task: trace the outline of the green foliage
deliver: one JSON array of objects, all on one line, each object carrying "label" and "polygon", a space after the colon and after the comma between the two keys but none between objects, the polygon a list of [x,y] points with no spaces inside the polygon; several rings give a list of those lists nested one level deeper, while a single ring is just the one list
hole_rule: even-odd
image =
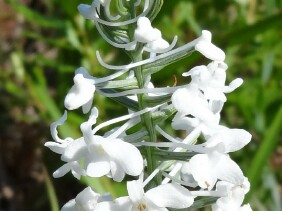
[{"label": "green foliage", "polygon": [[[237,0],[229,1],[195,1],[180,0],[176,1],[164,1],[162,10],[153,23],[157,27],[161,30],[165,39],[172,40],[174,35],[179,35],[179,46],[190,41],[199,35],[202,29],[209,29],[213,34],[214,42],[227,52],[228,74],[230,78],[240,75],[244,80],[243,86],[237,91],[229,95],[227,105],[223,119],[232,127],[240,127],[252,132],[253,140],[245,150],[234,155],[249,177],[252,187],[249,197],[250,202],[254,210],[281,210],[281,202],[282,164],[269,166],[276,150],[281,147],[282,91],[282,30],[282,3],[274,0],[252,1]],[[94,52],[99,49],[107,62],[118,64],[128,63],[128,59],[123,53],[116,49],[112,49],[106,42],[101,39],[91,22],[83,19],[78,13],[76,8],[79,3],[91,3],[91,1],[83,1],[78,0],[64,1],[55,0],[49,1],[37,1],[39,6],[29,6],[10,0],[7,4],[16,11],[16,16],[22,19],[23,23],[21,36],[14,39],[7,58],[8,66],[0,66],[0,89],[9,94],[9,98],[16,99],[19,106],[32,106],[41,117],[35,121],[45,122],[46,126],[52,121],[57,120],[63,112],[63,100],[66,93],[72,84],[73,73],[77,67],[83,66],[96,76],[104,76],[109,74],[98,63]],[[173,81],[169,69],[176,73],[177,83],[185,83],[185,79],[181,78],[181,73],[196,65],[207,62],[195,54],[181,61],[166,67],[167,73],[163,71],[153,79],[157,85],[172,85]],[[124,112],[113,101],[97,96],[94,103],[99,107],[101,122],[115,116],[113,111]],[[115,189],[115,196],[124,195],[124,189],[118,185],[114,186],[103,177],[101,181],[85,178],[82,182],[99,187],[100,191]],[[76,137],[78,132],[77,128],[82,121],[80,117],[81,113],[72,113],[68,121],[68,125],[61,128],[64,136]],[[46,183],[52,209],[57,210],[55,193],[51,183],[48,179]],[[23,121],[28,122],[27,118],[15,117]]]}]

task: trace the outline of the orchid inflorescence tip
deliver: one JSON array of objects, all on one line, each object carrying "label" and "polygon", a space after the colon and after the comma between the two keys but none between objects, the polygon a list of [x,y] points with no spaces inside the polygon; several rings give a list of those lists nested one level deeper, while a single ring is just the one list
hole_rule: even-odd
[{"label": "orchid inflorescence tip", "polygon": [[[66,163],[53,173],[54,178],[61,177],[70,172],[78,180],[82,177],[98,178],[104,176],[111,178],[115,182],[126,182],[128,196],[113,198],[110,193],[97,193],[94,187],[87,187],[62,207],[61,211],[163,211],[179,209],[193,208],[195,202],[200,198],[203,206],[211,206],[213,211],[251,211],[250,204],[242,205],[245,195],[250,190],[250,184],[237,163],[230,158],[229,153],[240,150],[251,141],[251,134],[243,129],[232,129],[220,124],[221,116],[220,114],[227,99],[226,95],[239,87],[244,81],[239,77],[226,86],[226,72],[228,67],[225,61],[225,52],[212,43],[212,33],[203,29],[201,36],[182,46],[177,47],[177,36],[170,42],[166,41],[160,30],[152,26],[152,20],[157,14],[161,6],[161,0],[127,0],[119,1],[117,8],[118,14],[111,14],[111,0],[94,0],[90,5],[82,4],[77,7],[83,17],[93,21],[100,35],[113,47],[120,48],[135,56],[131,63],[118,66],[105,63],[98,50],[96,54],[100,64],[115,73],[102,78],[94,77],[84,67],[79,67],[75,72],[72,86],[66,95],[64,102],[66,110],[60,119],[51,125],[51,134],[54,141],[45,142],[45,146],[54,152],[61,155],[61,160]],[[182,74],[182,76],[191,78],[187,84],[170,87],[155,87],[151,79],[151,74],[161,71],[168,65],[181,59],[189,59],[189,55],[196,51],[210,60],[209,64],[197,66]],[[126,114],[99,124],[95,123],[99,116],[99,105],[93,104],[96,94],[106,97],[120,99],[126,107]],[[68,113],[81,108],[84,113],[89,115],[88,119],[80,125],[81,137],[77,138],[68,137],[64,139],[60,138],[57,128],[66,122]],[[166,131],[166,123],[175,131],[183,130],[186,136],[179,137]],[[111,127],[109,131],[101,136],[101,129]],[[138,110],[131,110],[132,102],[137,105]],[[140,130],[133,133],[131,129],[137,125]],[[117,30],[122,31],[124,36],[118,36]],[[127,78],[118,80],[121,76],[125,77],[127,73]],[[138,51],[139,55],[133,54]]]}]

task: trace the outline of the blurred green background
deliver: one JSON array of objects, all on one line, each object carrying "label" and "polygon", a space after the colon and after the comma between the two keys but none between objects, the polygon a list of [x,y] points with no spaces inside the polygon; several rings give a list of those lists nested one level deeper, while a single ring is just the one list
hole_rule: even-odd
[{"label": "blurred green background", "polygon": [[[83,66],[96,76],[104,76],[110,73],[99,65],[94,52],[99,49],[108,63],[121,64],[130,62],[122,52],[109,46],[98,34],[92,23],[83,19],[76,9],[79,3],[91,3],[91,1],[71,0],[0,0],[0,211],[42,210],[56,210],[82,190],[84,186],[69,175],[59,179],[51,179],[52,172],[62,165],[60,157],[43,147],[45,141],[50,140],[49,125],[60,117],[64,110],[63,103],[64,97],[71,86],[75,68]],[[163,8],[152,25],[162,30],[164,38],[169,41],[177,34],[179,38],[178,46],[188,42],[200,35],[202,29],[209,29],[213,35],[213,43],[221,47],[227,53],[228,74],[228,82],[237,77],[244,78],[244,84],[237,90],[229,95],[222,116],[222,123],[232,128],[243,128],[251,132],[253,136],[252,142],[242,150],[231,155],[240,165],[252,184],[251,190],[247,197],[254,210],[263,211],[282,211],[282,128],[281,124],[282,118],[282,0],[197,0],[164,0]],[[173,73],[177,78],[179,83],[184,83],[180,73],[200,64],[207,64],[207,60],[196,54],[170,66],[153,78],[156,85],[170,85],[174,84]],[[96,94],[94,101],[100,112],[100,122],[116,115],[116,104]],[[64,136],[78,136],[78,126],[86,117],[79,111],[70,113],[68,123],[61,131]],[[99,185],[99,190],[108,190],[113,188],[106,178],[102,184],[90,181],[95,186]],[[118,191],[115,195],[122,195],[125,189],[115,187]]]}]

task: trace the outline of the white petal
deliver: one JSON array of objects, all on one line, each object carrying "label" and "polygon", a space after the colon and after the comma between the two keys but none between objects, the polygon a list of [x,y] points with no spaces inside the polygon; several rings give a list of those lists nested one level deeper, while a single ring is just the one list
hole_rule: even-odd
[{"label": "white petal", "polygon": [[227,196],[226,197],[222,197],[218,199],[216,203],[217,207],[217,209],[215,210],[222,211],[238,211],[238,208],[241,206],[235,203],[234,202],[231,197]]},{"label": "white petal", "polygon": [[223,91],[226,93],[229,93],[233,91],[243,84],[243,79],[239,78],[238,78],[234,80],[228,85],[230,86],[225,86]]},{"label": "white petal", "polygon": [[81,168],[79,163],[75,161],[76,162],[72,162],[71,167],[72,171],[71,169],[71,172],[75,178],[78,178],[76,179],[80,180],[80,178],[83,174],[84,177],[86,175],[85,170]]},{"label": "white petal", "polygon": [[130,198],[133,203],[138,203],[136,202],[142,201],[142,200],[144,196],[144,191],[142,185],[142,183],[141,182],[137,180],[135,180],[127,182],[127,190]]},{"label": "white petal", "polygon": [[214,172],[216,175],[218,179],[229,182],[235,185],[239,185],[243,184],[244,180],[244,176],[239,166],[228,156],[224,154],[216,153],[217,152],[210,154],[210,159],[211,159],[214,165]]},{"label": "white petal", "polygon": [[211,42],[212,38],[212,35],[210,31],[206,30],[202,30],[202,34],[200,38],[201,41],[204,41]]},{"label": "white petal", "polygon": [[110,171],[110,162],[107,155],[98,154],[99,152],[97,153],[92,151],[90,156],[88,157],[86,161],[87,165],[86,171],[88,176],[93,177],[100,177],[105,175],[109,173]]},{"label": "white petal", "polygon": [[123,141],[119,139],[115,139],[113,140],[109,140],[102,142],[103,146],[103,147],[106,152],[110,157],[112,159],[116,162],[117,162],[120,167],[128,174],[133,176],[137,176],[140,175],[143,169],[143,159],[141,154],[137,148],[131,144]]},{"label": "white petal", "polygon": [[86,171],[88,176],[93,177],[101,177],[109,173],[110,171],[110,167],[108,162],[104,161],[103,162],[99,161],[97,162],[93,162],[88,164],[87,167]]},{"label": "white petal", "polygon": [[205,41],[201,41],[196,44],[195,49],[196,50],[200,52],[202,54],[207,58],[216,61],[224,61],[225,59],[225,53],[219,48],[210,42]]},{"label": "white petal", "polygon": [[111,169],[111,175],[114,181],[121,182],[123,179],[125,175],[125,173],[123,169],[115,162],[111,161],[110,163]]},{"label": "white petal", "polygon": [[65,141],[61,139],[58,137],[58,134],[57,127],[64,124],[64,123],[67,119],[67,111],[65,111],[61,118],[57,121],[53,122],[50,126],[50,130],[52,138],[57,142],[63,143],[61,142]]},{"label": "white petal", "polygon": [[89,187],[88,187],[84,189],[84,190],[79,193],[75,199],[76,203],[81,205],[81,206],[89,208],[95,206],[97,203],[98,197],[99,199],[100,194],[99,194],[94,191]]},{"label": "white petal", "polygon": [[146,197],[148,198],[160,207],[163,207],[178,208],[178,209],[190,207],[193,203],[194,202],[194,198],[189,191],[189,190],[179,185],[175,184],[164,184],[151,189],[145,193]]},{"label": "white petal", "polygon": [[189,133],[190,132],[200,124],[200,122],[197,118],[183,117],[181,118],[173,119],[172,124],[171,124],[173,129],[178,130],[185,130]]},{"label": "white petal", "polygon": [[197,76],[201,74],[201,72],[205,72],[208,71],[207,66],[203,65],[201,65],[199,66],[193,67],[192,69],[187,72],[182,73],[182,76],[186,77],[189,76]]},{"label": "white petal", "polygon": [[229,182],[223,181],[218,181],[216,184],[216,190],[223,193],[227,193],[227,195],[230,191],[231,193],[231,191],[234,186],[235,185]]},{"label": "white petal", "polygon": [[102,194],[99,198],[98,200],[99,204],[101,202],[106,202],[114,200],[113,199],[110,193],[104,193],[106,194]]},{"label": "white petal", "polygon": [[244,200],[245,195],[244,190],[244,189],[239,186],[237,186],[233,188],[232,191],[232,199],[234,203],[235,204],[239,206],[237,207],[240,207]]},{"label": "white petal", "polygon": [[227,99],[223,92],[220,89],[212,87],[207,87],[207,88],[202,91],[204,91],[204,95],[206,99],[219,101],[224,102],[226,102]]},{"label": "white petal", "polygon": [[140,17],[137,22],[137,27],[135,30],[134,35],[134,39],[139,42],[146,43],[151,42],[153,41],[161,38],[161,33],[159,30],[152,27],[151,24],[150,20],[146,17]]},{"label": "white petal", "polygon": [[71,163],[67,163],[65,164],[58,169],[53,173],[53,177],[56,178],[62,177],[63,176],[71,170]]},{"label": "white petal", "polygon": [[222,110],[224,103],[223,101],[221,101],[213,100],[209,102],[209,104],[211,111],[215,114],[220,113],[221,109]]},{"label": "white petal", "polygon": [[173,105],[176,109],[178,111],[184,115],[192,115],[197,118],[198,118],[203,121],[212,123],[216,121],[215,115],[211,112],[209,108],[208,101],[202,96],[200,92],[196,87],[190,86],[186,88],[181,88],[175,91],[172,96],[172,103]]},{"label": "white petal", "polygon": [[78,108],[88,103],[93,97],[95,90],[95,86],[93,80],[89,79],[89,75],[87,71],[83,68],[79,68],[74,77],[74,84],[69,91],[66,96],[64,102],[65,107],[70,110],[73,110]]},{"label": "white petal", "polygon": [[91,99],[88,99],[90,100],[83,105],[82,106],[82,110],[84,114],[88,113],[90,111],[92,104],[93,100],[93,96]]},{"label": "white petal", "polygon": [[190,184],[191,187],[195,187],[197,186],[196,182],[193,177],[191,173],[190,164],[189,162],[186,162],[182,165],[181,170],[181,179],[187,183],[191,183]]},{"label": "white petal", "polygon": [[213,61],[207,65],[208,69],[212,76],[212,80],[210,82],[213,86],[222,87],[225,85],[226,77],[226,71],[228,67],[224,62],[217,62]]},{"label": "white petal", "polygon": [[83,138],[79,138],[79,139],[72,141],[66,148],[63,154],[62,155],[61,159],[66,162],[74,161],[86,156],[87,152],[87,147],[85,143]]},{"label": "white petal", "polygon": [[89,121],[90,119],[92,123],[95,124],[96,122],[96,120],[98,116],[99,112],[97,108],[95,107],[93,107],[91,111],[91,113],[89,117]]},{"label": "white petal", "polygon": [[113,202],[101,202],[97,204],[94,210],[97,211],[130,211],[132,210],[121,209],[118,204],[117,204]]},{"label": "white petal", "polygon": [[47,147],[54,152],[59,154],[63,154],[68,144],[67,143],[67,142],[62,143],[52,142],[47,142],[43,145]]},{"label": "white petal", "polygon": [[251,141],[251,139],[252,135],[248,132],[242,129],[225,129],[227,130],[220,131],[220,137],[225,147],[225,153],[227,153],[237,151],[241,149]]},{"label": "white petal", "polygon": [[246,177],[244,177],[244,180],[242,185],[240,185],[244,190],[244,192],[245,194],[249,192],[250,188],[250,184],[248,178]]},{"label": "white petal", "polygon": [[[158,208],[150,208],[146,210],[148,211],[170,211],[166,208],[162,208],[156,207]],[[150,206],[152,205],[147,205]]]},{"label": "white petal", "polygon": [[215,173],[216,170],[215,167],[207,154],[197,154],[191,158],[189,162],[190,164],[190,169],[192,174],[194,178],[198,183],[201,188],[207,188],[210,190],[213,188],[217,180]]},{"label": "white petal", "polygon": [[98,144],[99,141],[97,140],[103,139],[103,137],[97,136],[92,134],[92,123],[89,119],[88,121],[81,124],[80,126],[81,132],[82,130],[84,140],[88,147],[90,147],[92,145]]},{"label": "white petal", "polygon": [[225,127],[221,127],[223,128],[221,129],[211,137],[208,140],[206,146],[209,147],[214,147],[219,144],[223,145],[223,150],[222,152],[226,153],[233,152],[239,150],[249,143],[251,140],[251,134],[248,132],[242,129],[230,129]]},{"label": "white petal", "polygon": [[124,196],[126,197],[120,197],[116,199],[114,200],[116,201],[114,201],[118,208],[118,209],[113,210],[116,211],[133,211],[132,208],[133,204],[131,200],[128,196]]},{"label": "white petal", "polygon": [[61,211],[76,211],[75,204],[76,204],[75,199],[73,199],[69,201],[62,207]]},{"label": "white petal", "polygon": [[161,38],[156,40],[155,40],[146,44],[146,48],[147,47],[153,50],[162,50],[168,48],[170,46],[168,42],[165,40]]},{"label": "white petal", "polygon": [[243,189],[238,186],[233,188],[232,188],[230,193],[228,193],[228,196],[219,198],[216,203],[218,207],[224,210],[239,210],[240,207],[244,199],[244,193]]},{"label": "white petal", "polygon": [[84,18],[89,19],[93,19],[93,15],[94,17],[96,14],[95,8],[96,10],[96,8],[86,4],[80,4],[78,7],[79,12]]}]

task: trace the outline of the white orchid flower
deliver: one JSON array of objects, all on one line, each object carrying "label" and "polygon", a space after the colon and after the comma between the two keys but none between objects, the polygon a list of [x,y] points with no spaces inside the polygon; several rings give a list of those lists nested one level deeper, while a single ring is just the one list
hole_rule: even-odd
[{"label": "white orchid flower", "polygon": [[195,47],[195,51],[196,50],[202,54],[207,58],[216,61],[224,61],[225,59],[225,53],[219,48],[210,42],[212,37],[211,32],[207,31],[208,30],[203,30],[202,33],[201,37],[200,37],[198,42]]},{"label": "white orchid flower", "polygon": [[249,190],[250,189],[250,185],[248,180],[245,176],[242,185],[235,185],[227,182],[221,181],[217,183],[216,188],[217,191],[224,192],[226,196],[220,197],[212,207],[212,211],[250,211],[252,210],[249,204],[242,206],[241,206],[243,202],[245,195]]},{"label": "white orchid flower", "polygon": [[[153,211],[168,211],[167,207],[172,208],[181,209],[189,207],[193,204],[194,198],[191,194],[188,189],[176,184],[169,184],[161,185],[151,189],[146,192],[144,192],[141,181],[131,181],[127,183],[127,188],[129,196],[122,197],[118,198],[112,202],[108,202],[100,203],[99,210],[103,210],[108,211],[106,210],[117,211],[146,211],[144,210]],[[109,209],[110,206],[113,209]]]},{"label": "white orchid flower", "polygon": [[190,165],[190,163],[188,162],[184,162],[182,166],[180,171],[180,175],[181,179],[192,187],[197,187],[197,183],[194,178],[191,172]]},{"label": "white orchid flower", "polygon": [[137,28],[136,28],[134,33],[134,37],[136,41],[144,43],[148,43],[156,40],[161,39],[162,36],[160,30],[157,29],[152,27],[151,24],[150,20],[146,17],[140,17],[137,22]]},{"label": "white orchid flower", "polygon": [[70,171],[71,171],[72,175],[79,180],[81,176],[86,176],[86,174],[85,170],[81,168],[79,162],[75,161],[71,161],[73,162],[68,162],[59,168],[53,173],[53,177],[56,178],[62,177]]},{"label": "white orchid flower", "polygon": [[104,7],[110,3],[110,0],[93,0],[92,4],[91,5],[85,4],[80,4],[78,7],[79,12],[84,18],[88,19],[93,20],[93,16],[94,17],[98,18],[97,9],[99,12],[100,8],[100,4],[101,5]]},{"label": "white orchid flower", "polygon": [[216,100],[224,102],[226,101],[226,97],[224,93],[229,93],[233,91],[237,88],[243,83],[242,79],[238,78],[232,81],[229,85],[230,86],[225,86],[226,76],[227,65],[223,62],[211,62],[208,66],[200,65],[202,66],[197,66],[193,68],[189,71],[182,74],[184,76],[191,76],[192,80],[191,83],[196,85],[199,89],[203,91],[205,98],[209,100]]},{"label": "white orchid flower", "polygon": [[216,152],[211,152],[207,154],[198,154],[192,157],[189,162],[190,164],[190,171],[194,178],[197,182],[200,187],[206,189],[211,190],[214,186],[218,179],[220,180],[229,182],[235,185],[239,185],[243,183],[244,179],[243,174],[240,168],[228,155],[220,153],[215,151]]},{"label": "white orchid flower", "polygon": [[211,136],[216,132],[219,125],[220,116],[218,115],[214,115],[214,120],[209,122],[200,121],[198,118],[191,117],[185,116],[176,115],[173,119],[171,125],[173,129],[178,130],[182,130],[186,131],[186,135],[189,135],[193,130],[197,128],[200,129],[205,138],[209,138]]},{"label": "white orchid flower", "polygon": [[190,85],[184,88],[180,88],[174,92],[171,99],[172,99],[172,103],[175,108],[178,112],[177,117],[182,116],[191,115],[199,119],[200,121],[205,122],[209,124],[214,124],[218,122],[218,119],[216,115],[210,110],[208,101],[206,100],[201,92],[196,86]]},{"label": "white orchid flower", "polygon": [[155,40],[146,44],[146,47],[152,50],[157,51],[158,51],[169,48],[170,44],[165,40],[162,38]]},{"label": "white orchid flower", "polygon": [[98,7],[97,1],[93,1],[91,5],[84,4],[80,4],[78,7],[78,9],[80,13],[84,18],[92,20],[94,16],[97,17],[97,11],[96,13],[97,5]]},{"label": "white orchid flower", "polygon": [[[82,149],[84,145],[84,153],[85,151],[86,147],[85,143],[82,143],[83,139],[73,140],[73,139],[69,137],[65,139],[61,139],[58,135],[57,127],[61,125],[66,121],[67,117],[67,111],[65,111],[63,115],[59,120],[52,123],[50,128],[52,137],[57,142],[46,142],[44,145],[54,152],[62,155],[62,160],[66,161],[67,163],[62,166],[53,173],[53,177],[57,178],[63,176],[70,171],[71,171],[74,177],[78,179],[82,176],[86,175],[85,170],[80,167],[79,162],[78,163],[79,158],[83,156]],[[77,159],[73,159],[71,160],[65,159],[66,155],[69,156],[69,154],[79,154],[80,151],[80,156],[76,156]],[[81,147],[77,146],[81,145]]]},{"label": "white orchid flower", "polygon": [[143,170],[143,160],[142,156],[137,148],[131,144],[117,138],[111,139],[105,138],[101,136],[95,135],[92,134],[92,124],[91,119],[81,125],[81,129],[83,136],[88,148],[88,154],[85,161],[87,175],[93,177],[100,177],[106,175],[110,176],[116,181],[122,181],[126,173],[127,175],[137,176],[141,174]]},{"label": "white orchid flower", "polygon": [[244,194],[247,194],[249,192],[250,188],[250,183],[247,177],[245,177],[244,175],[242,184],[238,185],[233,185],[235,184],[225,181],[218,181],[216,185],[216,190],[221,192],[224,193],[226,194],[224,195],[228,195],[228,193],[230,193],[234,187],[238,186],[244,190]]},{"label": "white orchid flower", "polygon": [[76,70],[74,78],[74,84],[69,91],[66,96],[64,102],[65,107],[69,110],[73,110],[78,108],[82,106],[83,113],[88,113],[86,112],[90,111],[94,95],[95,89],[93,78],[84,68],[81,67]]},{"label": "white orchid flower", "polygon": [[166,49],[168,49],[170,45],[167,41],[162,38],[162,36],[161,31],[157,29],[152,27],[151,24],[150,20],[146,17],[139,17],[137,23],[137,27],[135,30],[134,34],[134,38],[137,42],[146,43],[145,47],[153,51],[157,51],[156,52]]},{"label": "white orchid flower", "polygon": [[94,211],[99,203],[99,202],[111,200],[111,199],[112,198],[107,195],[101,195],[92,190],[90,187],[87,187],[81,192],[77,195],[75,199],[73,199],[68,202],[62,207],[61,211]]}]

